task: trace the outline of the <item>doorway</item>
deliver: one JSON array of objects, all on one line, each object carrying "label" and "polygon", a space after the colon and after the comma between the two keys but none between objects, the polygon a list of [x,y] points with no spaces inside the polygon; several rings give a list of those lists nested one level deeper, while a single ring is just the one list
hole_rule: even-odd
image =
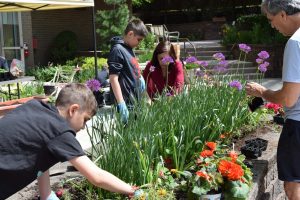
[{"label": "doorway", "polygon": [[24,70],[24,59],[23,39],[22,24],[21,13],[19,12],[8,12],[4,13],[0,13],[0,55],[6,58],[8,62],[9,66],[13,59],[17,59],[21,61],[21,65],[20,67],[23,72]]}]

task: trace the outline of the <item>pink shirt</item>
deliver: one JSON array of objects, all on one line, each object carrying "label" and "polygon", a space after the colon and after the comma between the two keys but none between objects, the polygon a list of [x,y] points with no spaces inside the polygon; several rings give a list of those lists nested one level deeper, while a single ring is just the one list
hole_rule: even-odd
[{"label": "pink shirt", "polygon": [[[146,82],[147,89],[147,93],[152,100],[156,93],[162,94],[163,91],[166,86],[166,81],[163,76],[162,70],[160,66],[155,66],[154,71],[150,73],[150,67],[152,66],[152,62],[149,62],[146,67],[143,73],[143,76]],[[176,61],[172,67],[168,74],[168,84],[167,84],[169,91],[171,94],[179,92],[182,90],[184,83],[184,73],[182,64],[180,61]]]}]

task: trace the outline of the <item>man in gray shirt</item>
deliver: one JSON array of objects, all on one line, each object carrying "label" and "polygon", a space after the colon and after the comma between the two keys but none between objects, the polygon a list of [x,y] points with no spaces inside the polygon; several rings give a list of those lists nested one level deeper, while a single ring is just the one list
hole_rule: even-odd
[{"label": "man in gray shirt", "polygon": [[300,35],[300,0],[264,0],[262,4],[262,11],[268,19],[272,27],[276,29],[285,36],[290,36],[285,48],[284,54],[282,79],[283,85],[280,90],[274,91],[268,89],[254,82],[248,83],[245,88],[248,95],[251,95],[264,98],[268,101],[284,105],[285,113],[286,113],[284,126],[279,140],[277,152],[277,158],[278,176],[280,180],[284,181],[285,192],[290,200],[300,199],[300,116]]},{"label": "man in gray shirt", "polygon": [[0,69],[4,69],[8,71],[9,71],[9,69],[7,61],[5,58],[0,56]]}]

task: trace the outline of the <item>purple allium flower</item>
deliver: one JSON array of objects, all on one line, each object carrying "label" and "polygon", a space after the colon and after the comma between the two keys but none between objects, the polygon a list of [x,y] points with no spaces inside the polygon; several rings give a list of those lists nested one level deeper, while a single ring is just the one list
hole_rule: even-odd
[{"label": "purple allium flower", "polygon": [[101,86],[100,82],[96,79],[91,79],[86,82],[86,86],[94,92],[95,91],[99,91],[99,90]]},{"label": "purple allium flower", "polygon": [[214,68],[214,72],[215,71],[218,73],[225,73],[228,69],[226,67],[218,65],[219,66],[215,66]]},{"label": "purple allium flower", "polygon": [[242,85],[239,81],[235,80],[234,80],[230,82],[229,85],[229,86],[237,89],[238,90],[242,90]]},{"label": "purple allium flower", "polygon": [[219,62],[218,65],[219,66],[226,68],[228,67],[229,62],[225,60],[223,60]]},{"label": "purple allium flower", "polygon": [[162,63],[165,64],[174,63],[174,61],[172,57],[170,56],[165,56],[164,58],[163,56]]},{"label": "purple allium flower", "polygon": [[169,92],[167,92],[166,95],[167,97],[172,96],[173,96],[173,94]]},{"label": "purple allium flower", "polygon": [[221,53],[215,53],[214,55],[213,53],[213,58],[215,58],[217,60],[225,60],[225,56]]},{"label": "purple allium flower", "polygon": [[269,58],[269,53],[266,51],[262,51],[256,55],[260,56],[258,57],[260,58],[265,60],[265,59]]},{"label": "purple allium flower", "polygon": [[264,62],[264,60],[260,58],[257,58],[256,61],[256,63],[260,64]]},{"label": "purple allium flower", "polygon": [[258,66],[259,71],[263,73],[267,71],[267,67],[269,66],[269,62],[265,62],[261,64]]},{"label": "purple allium flower", "polygon": [[244,52],[247,53],[249,53],[251,51],[251,47],[247,45],[242,43],[243,44],[239,44],[239,49]]},{"label": "purple allium flower", "polygon": [[193,63],[197,62],[197,58],[193,56],[188,57],[185,61],[187,63]]},{"label": "purple allium flower", "polygon": [[198,67],[195,71],[195,75],[198,77],[202,77],[206,74],[199,68]]},{"label": "purple allium flower", "polygon": [[206,61],[197,61],[197,63],[199,66],[206,67],[208,66],[208,62]]},{"label": "purple allium flower", "polygon": [[153,66],[150,66],[150,70],[149,68],[150,72],[154,72],[155,70],[155,66],[151,65]]}]

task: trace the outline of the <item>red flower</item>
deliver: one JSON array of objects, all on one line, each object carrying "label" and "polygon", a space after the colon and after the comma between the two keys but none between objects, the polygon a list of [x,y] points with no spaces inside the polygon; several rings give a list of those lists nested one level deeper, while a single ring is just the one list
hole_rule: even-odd
[{"label": "red flower", "polygon": [[241,166],[230,161],[225,160],[221,160],[218,167],[218,171],[220,172],[222,176],[226,177],[230,180],[240,180],[244,174],[244,172]]},{"label": "red flower", "polygon": [[230,158],[231,156],[232,162],[236,162],[236,161],[238,157],[238,156],[237,152],[233,151],[230,151],[229,154]]},{"label": "red flower", "polygon": [[165,165],[168,169],[170,169],[175,168],[173,166],[173,162],[171,158],[169,157],[167,157],[164,159]]},{"label": "red flower", "polygon": [[197,171],[196,174],[197,176],[202,177],[207,180],[211,179],[210,178],[210,176],[205,172],[201,171]]},{"label": "red flower", "polygon": [[203,150],[200,154],[201,157],[209,157],[213,156],[213,151],[211,150]]},{"label": "red flower", "polygon": [[217,144],[214,142],[206,142],[206,146],[209,147],[210,150],[215,151]]}]

